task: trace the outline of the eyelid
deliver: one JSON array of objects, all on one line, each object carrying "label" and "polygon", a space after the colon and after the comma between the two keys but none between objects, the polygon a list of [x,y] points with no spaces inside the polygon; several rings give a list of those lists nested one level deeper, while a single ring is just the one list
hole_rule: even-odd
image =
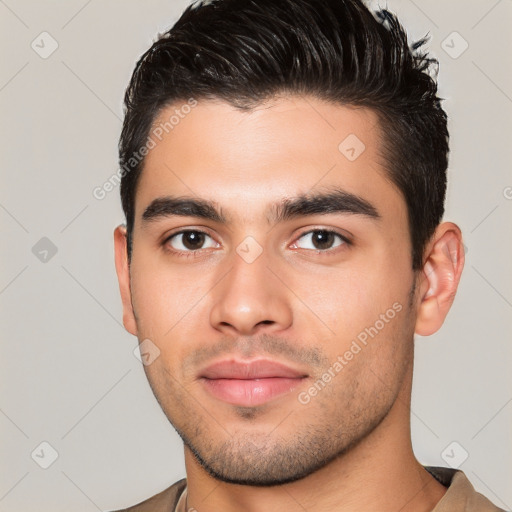
[{"label": "eyelid", "polygon": [[193,254],[198,253],[203,250],[216,248],[214,247],[210,247],[202,248],[194,250],[186,250],[176,249],[170,246],[170,241],[175,237],[191,232],[200,233],[205,235],[211,238],[215,244],[219,245],[219,243],[213,235],[204,227],[197,228],[195,227],[189,227],[183,228],[177,228],[177,230],[167,234],[163,238],[161,244],[165,250],[171,253],[179,255],[189,255]]},{"label": "eyelid", "polygon": [[[328,233],[332,233],[338,236],[342,239],[344,243],[348,245],[352,245],[353,243],[351,236],[350,236],[343,231],[333,228],[329,228],[320,226],[318,227],[309,228],[305,231],[296,236],[293,245],[298,240],[304,236],[318,231],[324,231]],[[322,252],[328,251],[327,249]]]},{"label": "eyelid", "polygon": [[163,234],[162,241],[163,243],[167,242],[169,239],[180,234],[191,232],[195,232],[202,233],[209,236],[213,239],[216,239],[212,234],[209,229],[204,226],[190,226],[185,227],[175,228],[175,230],[172,230],[164,235]]},{"label": "eyelid", "polygon": [[[162,242],[162,246],[168,251],[176,255],[190,256],[199,253],[204,250],[209,249],[213,249],[212,247],[202,248],[194,250],[180,250],[169,247],[169,242],[173,237],[190,232],[198,232],[210,237],[217,245],[221,245],[205,226],[198,227],[190,226],[192,227],[181,228],[177,228],[177,230],[165,235]],[[333,253],[341,247],[354,245],[351,237],[337,229],[323,226],[319,226],[315,227],[311,227],[296,236],[291,246],[295,245],[299,239],[309,234],[320,231],[331,233],[339,237],[344,243],[328,249],[317,249],[316,252],[323,253]],[[315,249],[305,249],[297,247],[297,249],[302,249],[308,251],[312,251]]]}]

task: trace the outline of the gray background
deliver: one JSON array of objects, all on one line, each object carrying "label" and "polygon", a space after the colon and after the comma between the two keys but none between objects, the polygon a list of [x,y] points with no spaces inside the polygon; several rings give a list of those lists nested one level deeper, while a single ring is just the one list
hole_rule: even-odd
[{"label": "gray background", "polygon": [[[0,78],[1,158],[0,222],[2,229],[2,262],[0,280],[0,305],[2,339],[0,420],[1,454],[0,511],[95,511],[127,506],[156,493],[184,475],[182,444],[152,396],[141,365],[133,354],[137,340],[124,331],[113,259],[112,231],[123,219],[117,188],[100,201],[93,197],[92,189],[103,184],[117,169],[117,144],[122,120],[122,97],[137,58],[150,45],[154,37],[175,22],[188,0],[92,0],[46,1],[0,0],[1,74]],[[511,172],[512,74],[510,63],[512,0],[434,1],[393,0],[387,6],[398,13],[413,40],[431,33],[430,47],[441,63],[440,88],[450,118],[451,152],[446,219],[458,222],[464,233],[468,256],[457,299],[443,328],[434,336],[417,340],[417,361],[412,409],[412,424],[414,449],[421,463],[435,465],[459,464],[476,487],[504,509],[512,507],[512,376],[512,330],[510,321],[512,310],[512,176]],[[39,35],[46,30],[59,46],[50,56],[52,38]],[[59,455],[52,464],[52,449],[40,442],[47,441]]]}]

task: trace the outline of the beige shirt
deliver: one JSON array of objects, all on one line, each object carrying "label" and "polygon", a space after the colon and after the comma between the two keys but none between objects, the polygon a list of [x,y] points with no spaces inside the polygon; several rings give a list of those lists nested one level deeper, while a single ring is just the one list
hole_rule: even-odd
[{"label": "beige shirt", "polygon": [[[503,510],[495,506],[481,494],[477,492],[462,471],[447,468],[425,467],[429,472],[440,482],[448,488],[445,494],[435,507],[432,512],[504,512]],[[187,496],[186,479],[182,479],[160,493],[137,505],[116,512],[194,512],[194,509],[188,510],[186,500]]]}]

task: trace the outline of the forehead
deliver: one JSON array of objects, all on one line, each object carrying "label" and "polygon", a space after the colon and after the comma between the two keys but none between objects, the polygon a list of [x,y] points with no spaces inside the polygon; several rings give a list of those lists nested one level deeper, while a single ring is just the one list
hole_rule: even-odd
[{"label": "forehead", "polygon": [[146,157],[136,196],[136,220],[155,198],[170,195],[196,196],[216,202],[226,211],[233,211],[238,218],[247,220],[268,211],[269,205],[280,201],[284,198],[334,187],[362,197],[395,215],[404,216],[405,203],[400,193],[389,180],[380,155],[381,134],[377,114],[366,108],[358,108],[325,102],[316,98],[291,96],[270,100],[249,111],[242,111],[222,101],[202,100],[190,109],[190,102],[178,102],[164,109],[155,120],[150,136],[155,144]]}]

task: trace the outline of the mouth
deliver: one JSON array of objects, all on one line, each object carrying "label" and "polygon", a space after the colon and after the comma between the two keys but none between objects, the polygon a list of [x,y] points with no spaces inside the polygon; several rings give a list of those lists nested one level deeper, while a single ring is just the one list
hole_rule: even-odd
[{"label": "mouth", "polygon": [[277,362],[263,359],[245,362],[230,359],[214,363],[201,372],[199,379],[209,394],[218,399],[229,404],[247,407],[251,407],[261,405],[271,400],[289,393],[299,386],[308,375],[301,371]]}]

